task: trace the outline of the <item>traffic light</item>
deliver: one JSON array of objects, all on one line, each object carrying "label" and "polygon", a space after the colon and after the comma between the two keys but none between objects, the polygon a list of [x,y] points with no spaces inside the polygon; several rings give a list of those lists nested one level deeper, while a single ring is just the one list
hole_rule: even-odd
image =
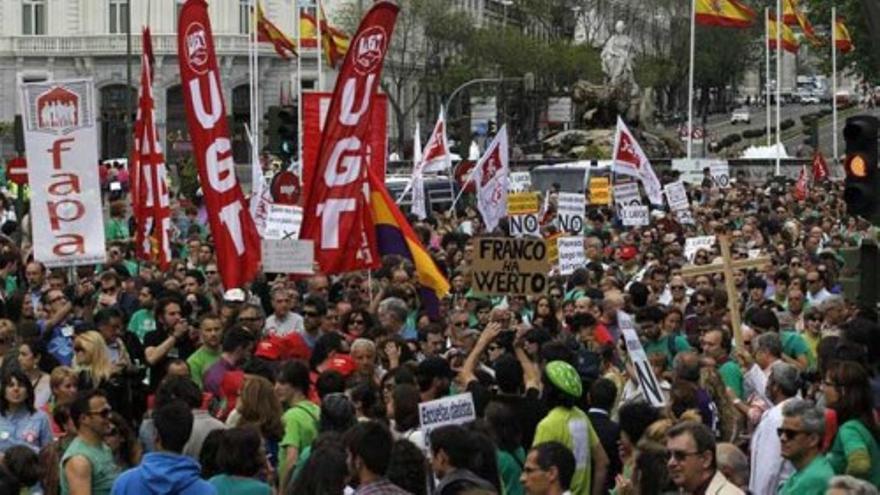
[{"label": "traffic light", "polygon": [[297,122],[296,108],[293,106],[269,106],[265,116],[267,123],[265,130],[266,143],[263,150],[280,156],[284,161],[289,161],[292,156],[296,154]]},{"label": "traffic light", "polygon": [[880,225],[880,174],[877,170],[878,164],[878,128],[880,128],[880,120],[873,116],[859,115],[847,119],[843,132],[846,145],[845,171],[846,175],[844,193],[843,197],[847,205],[848,214],[865,218],[875,225]]},{"label": "traffic light", "polygon": [[880,262],[880,252],[875,242],[870,239],[864,239],[860,247],[839,249],[839,253],[844,261],[838,277],[838,281],[842,288],[845,299],[864,307],[874,307],[880,295],[880,272],[876,268]]}]

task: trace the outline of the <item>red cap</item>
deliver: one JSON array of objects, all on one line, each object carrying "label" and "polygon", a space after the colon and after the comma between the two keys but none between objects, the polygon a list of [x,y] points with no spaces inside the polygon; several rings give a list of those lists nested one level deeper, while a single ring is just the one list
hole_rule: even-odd
[{"label": "red cap", "polygon": [[345,377],[347,377],[353,373],[356,369],[356,364],[349,354],[336,354],[327,360],[326,363],[325,371],[331,370],[337,371]]},{"label": "red cap", "polygon": [[255,351],[254,356],[270,360],[278,360],[299,359],[308,360],[311,354],[311,350],[300,335],[294,331],[284,336],[278,336],[272,335],[267,337],[259,342]]},{"label": "red cap", "polygon": [[618,249],[618,255],[623,261],[627,261],[636,257],[637,253],[637,249],[633,246],[625,246]]}]

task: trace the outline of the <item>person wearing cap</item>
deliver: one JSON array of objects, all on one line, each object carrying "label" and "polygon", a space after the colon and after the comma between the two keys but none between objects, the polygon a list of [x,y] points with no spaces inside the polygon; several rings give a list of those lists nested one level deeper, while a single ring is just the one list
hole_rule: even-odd
[{"label": "person wearing cap", "polygon": [[224,327],[230,326],[234,323],[238,313],[246,301],[247,295],[243,289],[237,288],[226,290],[222,295],[222,304],[219,311],[222,322]]},{"label": "person wearing cap", "polygon": [[599,495],[603,492],[609,459],[586,413],[576,406],[582,395],[582,381],[575,368],[569,363],[562,361],[551,361],[545,365],[543,377],[545,400],[551,412],[538,424],[533,443],[534,447],[546,442],[559,442],[576,454],[576,463],[571,485],[571,493],[577,495],[591,494]]}]

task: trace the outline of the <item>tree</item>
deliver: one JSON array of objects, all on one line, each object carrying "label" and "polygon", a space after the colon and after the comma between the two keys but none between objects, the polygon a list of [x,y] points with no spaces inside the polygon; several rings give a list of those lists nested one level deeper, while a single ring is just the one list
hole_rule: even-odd
[{"label": "tree", "polygon": [[[843,18],[852,38],[855,49],[847,54],[838,53],[838,71],[850,69],[874,86],[880,84],[880,38],[880,9],[874,0],[836,0],[837,15]],[[807,0],[805,4],[809,6],[809,17],[818,30],[828,33],[825,46],[817,52],[823,63],[822,71],[831,74],[831,50],[827,43],[830,43],[831,15],[831,3],[826,0]]]}]

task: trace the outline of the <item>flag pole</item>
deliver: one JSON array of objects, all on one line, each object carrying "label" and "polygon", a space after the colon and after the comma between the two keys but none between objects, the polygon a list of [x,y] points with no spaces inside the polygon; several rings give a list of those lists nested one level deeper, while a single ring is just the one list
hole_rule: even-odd
[{"label": "flag pole", "polygon": [[297,105],[298,126],[297,151],[298,174],[302,177],[302,172],[304,168],[303,161],[303,109],[302,86],[302,58],[303,54],[302,47],[301,18],[301,7],[300,0],[295,0],[295,19],[296,33],[297,55],[296,85]]},{"label": "flag pole", "polygon": [[321,0],[317,0],[316,5],[316,10],[315,15],[317,31],[316,35],[317,47],[317,86],[319,91],[323,91],[323,63],[322,58],[323,54],[322,31],[323,31],[322,18],[325,23],[327,19],[323,19],[323,14],[324,14]]},{"label": "flag pole", "polygon": [[251,188],[250,209],[252,216],[256,216],[257,201],[262,194],[262,171],[259,161],[258,126],[259,100],[258,96],[257,57],[257,45],[258,17],[257,12],[259,0],[254,0],[251,4],[252,15],[250,21],[250,34],[248,38],[250,103],[250,113],[248,139],[251,146]]},{"label": "flag pole", "polygon": [[766,142],[768,147],[771,146],[772,133],[771,130],[772,123],[771,116],[770,83],[770,10],[768,6],[765,10],[765,32],[766,30],[765,41],[765,85],[763,89],[763,94],[765,99],[766,115]]},{"label": "flag pole", "polygon": [[832,6],[831,11],[831,25],[832,37],[831,41],[832,51],[832,97],[833,123],[832,128],[833,158],[835,166],[838,162],[839,157],[838,138],[838,116],[837,93],[837,62],[836,35],[837,27],[836,6]]},{"label": "flag pole", "polygon": [[776,36],[777,40],[776,47],[776,121],[776,155],[775,176],[781,175],[781,154],[782,150],[781,129],[781,90],[782,68],[783,49],[782,40],[782,32],[783,28],[782,21],[782,0],[777,0],[776,25]]},{"label": "flag pole", "polygon": [[696,0],[692,0],[691,5],[690,34],[689,61],[689,74],[688,97],[688,125],[687,148],[687,158],[692,159],[693,137],[693,114],[694,70],[695,46],[695,18]]}]

